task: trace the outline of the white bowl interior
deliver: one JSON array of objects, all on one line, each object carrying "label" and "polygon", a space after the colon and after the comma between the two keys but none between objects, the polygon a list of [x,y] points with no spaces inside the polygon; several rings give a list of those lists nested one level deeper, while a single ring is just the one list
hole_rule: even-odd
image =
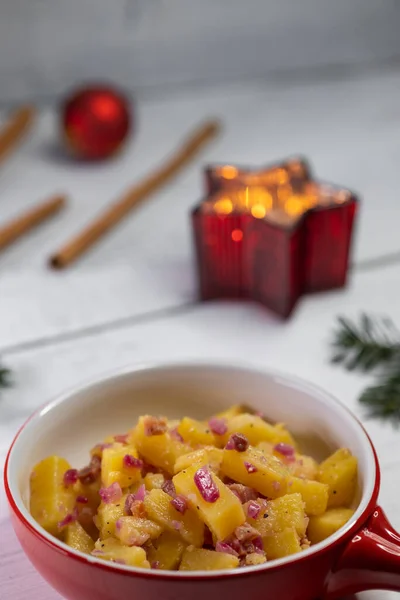
[{"label": "white bowl interior", "polygon": [[205,418],[233,404],[245,404],[262,413],[273,422],[284,422],[300,441],[302,451],[320,460],[336,448],[342,446],[348,447],[359,460],[359,489],[355,519],[367,505],[373,491],[375,478],[375,461],[369,440],[357,421],[344,407],[325,392],[296,378],[284,375],[231,366],[199,364],[195,365],[183,364],[133,370],[108,377],[104,380],[65,394],[38,412],[21,431],[10,454],[8,476],[11,492],[21,511],[32,522],[27,509],[29,493],[29,475],[36,462],[51,454],[63,456],[73,465],[79,467],[88,462],[89,449],[108,435],[126,432],[141,414],[153,414],[179,418],[186,415],[198,418]]}]

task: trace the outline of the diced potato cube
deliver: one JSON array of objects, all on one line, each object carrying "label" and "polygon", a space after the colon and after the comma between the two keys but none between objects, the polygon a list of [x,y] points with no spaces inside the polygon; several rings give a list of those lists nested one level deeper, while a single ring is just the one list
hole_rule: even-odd
[{"label": "diced potato cube", "polygon": [[79,551],[84,553],[89,554],[93,551],[94,547],[94,542],[88,534],[78,522],[74,522],[66,527],[65,541],[67,545]]},{"label": "diced potato cube", "polygon": [[310,519],[307,531],[307,536],[312,544],[315,544],[327,538],[332,535],[347,523],[354,513],[353,509],[343,508],[332,508],[334,509],[329,509],[324,513],[322,515],[309,517]]},{"label": "diced potato cube", "polygon": [[161,488],[165,481],[165,479],[163,475],[159,473],[147,473],[144,478],[144,482],[146,490],[151,491],[149,490],[156,489],[161,489]]},{"label": "diced potato cube", "polygon": [[175,464],[175,474],[193,465],[202,466],[209,466],[214,471],[218,472],[221,466],[223,453],[221,449],[213,447],[204,447],[206,448],[199,449],[184,455],[178,458]]},{"label": "diced potato cube", "polygon": [[227,569],[233,569],[239,566],[239,559],[232,555],[205,549],[198,549],[190,547],[184,551],[179,569],[181,571],[207,571]]},{"label": "diced potato cube", "polygon": [[283,495],[287,492],[289,472],[285,466],[274,456],[267,456],[257,449],[250,447],[242,453],[235,450],[224,450],[221,468],[222,472],[233,480],[255,489],[263,495],[269,498],[275,498]]},{"label": "diced potato cube", "polygon": [[146,435],[146,420],[152,417],[145,416],[140,418],[136,427],[132,434],[132,440],[133,444],[148,463],[157,467],[163,470],[170,475],[174,475],[174,465],[179,456],[186,454],[191,450],[190,446],[175,439],[168,432],[157,435]]},{"label": "diced potato cube", "polygon": [[159,538],[154,541],[153,544],[148,551],[148,559],[151,565],[156,562],[159,569],[170,570],[175,570],[179,564],[183,553],[186,547],[186,545],[180,536],[167,530],[161,534]]},{"label": "diced potato cube", "polygon": [[295,476],[313,480],[316,479],[318,471],[318,463],[311,457],[297,453],[294,454],[294,459],[286,459],[281,453],[274,449],[275,448],[273,444],[269,442],[262,442],[257,445],[257,448],[267,455],[274,455],[286,465],[291,474]]},{"label": "diced potato cube", "polygon": [[351,505],[355,495],[357,483],[358,463],[356,458],[351,454],[349,450],[343,448],[338,450],[320,465],[317,478],[321,482],[329,485],[329,494],[328,507],[339,507]]},{"label": "diced potato cube", "polygon": [[183,539],[187,544],[191,544],[197,547],[201,547],[204,542],[204,525],[195,512],[189,508],[184,514],[180,513],[172,506],[171,502],[172,498],[161,489],[152,489],[145,497],[144,501],[145,509],[149,518],[158,523],[163,527],[174,533],[179,533]]},{"label": "diced potato cube", "polygon": [[301,495],[297,493],[292,494],[288,494],[279,498],[269,501],[266,506],[260,513],[257,519],[248,519],[249,523],[259,530],[261,537],[269,536],[276,532],[280,532],[293,527],[301,538],[305,535],[308,521],[305,512],[305,505]]},{"label": "diced potato cube", "polygon": [[116,443],[112,447],[104,449],[102,455],[101,478],[103,486],[107,487],[116,482],[120,484],[121,488],[126,488],[130,486],[141,479],[141,467],[126,466],[124,463],[124,457],[128,455],[137,459],[138,455],[136,449],[132,446],[127,446]]},{"label": "diced potato cube", "polygon": [[73,511],[75,505],[76,493],[73,486],[65,486],[63,480],[65,472],[71,468],[68,462],[64,459],[57,456],[50,456],[37,464],[33,469],[30,478],[30,512],[34,519],[47,531],[55,536],[59,536],[60,532],[58,525],[67,515]]},{"label": "diced potato cube", "polygon": [[99,507],[96,519],[96,524],[100,534],[100,538],[103,540],[107,538],[115,535],[115,530],[116,522],[125,515],[124,510],[126,496],[123,496],[120,501],[115,504],[107,504],[102,502]]},{"label": "diced potato cube", "polygon": [[282,424],[272,425],[263,420],[260,416],[244,413],[232,418],[228,422],[228,431],[222,438],[224,444],[226,444],[229,438],[232,433],[241,433],[246,436],[250,444],[255,446],[261,442],[269,442],[274,445],[280,442],[288,443],[295,447],[295,441]]},{"label": "diced potato cube", "polygon": [[245,562],[246,566],[254,566],[262,564],[264,564],[267,560],[265,555],[264,554],[256,553],[250,553],[245,556]]},{"label": "diced potato cube", "polygon": [[134,545],[141,546],[150,539],[156,539],[162,532],[162,527],[151,520],[143,518],[130,516],[123,516],[116,521],[115,533],[116,537],[120,540],[122,544],[131,546]]},{"label": "diced potato cube", "polygon": [[184,417],[178,426],[177,430],[185,442],[195,447],[199,445],[215,445],[215,436],[211,431],[207,423],[195,420],[188,417]]},{"label": "diced potato cube", "polygon": [[92,554],[101,559],[135,567],[145,568],[149,569],[150,565],[147,559],[145,550],[143,548],[136,546],[123,546],[120,541],[112,538],[102,540],[98,540],[95,545],[95,549]]},{"label": "diced potato cube", "polygon": [[329,487],[324,484],[319,482],[295,477],[291,477],[288,485],[289,485],[288,489],[290,493],[300,493],[305,504],[305,510],[308,515],[319,515],[325,512],[328,503]]},{"label": "diced potato cube", "polygon": [[209,528],[218,540],[222,540],[229,536],[237,527],[245,522],[245,515],[240,501],[236,495],[213,473],[211,475],[213,481],[219,492],[219,498],[214,502],[209,502],[204,499],[196,485],[194,477],[199,467],[196,465],[182,471],[173,477],[173,481],[177,493],[183,495],[187,498],[190,505],[196,511],[198,516]]},{"label": "diced potato cube", "polygon": [[300,540],[295,528],[289,528],[267,537],[263,538],[263,544],[265,552],[267,556],[267,560],[277,559],[300,552],[301,550]]}]

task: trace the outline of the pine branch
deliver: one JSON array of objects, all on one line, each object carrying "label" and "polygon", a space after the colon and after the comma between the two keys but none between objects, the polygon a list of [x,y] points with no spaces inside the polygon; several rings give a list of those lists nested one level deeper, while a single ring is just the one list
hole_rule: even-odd
[{"label": "pine branch", "polygon": [[0,388],[4,388],[9,387],[12,385],[11,380],[11,372],[9,369],[5,368],[0,365]]},{"label": "pine branch", "polygon": [[394,425],[400,426],[400,354],[398,354],[387,367],[380,377],[377,384],[366,389],[362,394],[359,399],[366,409],[368,416],[392,421]]},{"label": "pine branch", "polygon": [[391,320],[385,317],[373,319],[365,314],[361,316],[360,322],[357,326],[344,317],[338,317],[338,327],[334,333],[332,363],[342,364],[349,370],[359,369],[365,372],[372,370],[394,359],[396,355],[400,354],[400,333],[396,328]]}]

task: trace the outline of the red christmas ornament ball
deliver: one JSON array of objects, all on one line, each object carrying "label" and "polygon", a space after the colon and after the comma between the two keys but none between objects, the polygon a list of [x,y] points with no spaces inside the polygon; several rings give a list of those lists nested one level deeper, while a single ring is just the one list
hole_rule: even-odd
[{"label": "red christmas ornament ball", "polygon": [[107,86],[94,86],[82,88],[73,92],[66,100],[62,109],[62,126],[65,142],[68,149],[76,158],[88,160],[100,160],[108,158],[120,150],[131,128],[131,113],[128,101],[119,91]]}]

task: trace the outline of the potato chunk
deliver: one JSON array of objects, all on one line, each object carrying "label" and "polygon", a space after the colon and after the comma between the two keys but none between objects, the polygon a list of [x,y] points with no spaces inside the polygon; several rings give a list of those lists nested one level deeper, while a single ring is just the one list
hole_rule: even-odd
[{"label": "potato chunk", "polygon": [[344,526],[354,513],[353,509],[345,508],[332,508],[334,509],[329,509],[324,513],[322,515],[309,517],[310,519],[307,531],[307,536],[311,543],[315,544],[327,538]]},{"label": "potato chunk", "polygon": [[228,431],[222,438],[223,443],[226,444],[229,438],[232,433],[240,433],[246,436],[252,446],[255,446],[261,442],[268,442],[275,444],[281,442],[288,443],[295,446],[295,441],[282,424],[272,425],[264,420],[259,416],[247,413],[236,415],[227,422]]},{"label": "potato chunk", "polygon": [[67,526],[66,530],[65,539],[66,544],[75,549],[84,553],[89,554],[93,551],[94,547],[94,542],[92,539],[78,522],[75,522]]},{"label": "potato chunk", "polygon": [[195,447],[199,445],[215,445],[215,436],[211,431],[207,423],[204,423],[188,417],[184,417],[179,424],[177,428],[178,433],[180,434],[185,442]]},{"label": "potato chunk", "polygon": [[276,533],[270,536],[263,538],[263,546],[268,560],[282,558],[286,556],[301,552],[300,540],[295,528],[292,527]]},{"label": "potato chunk", "polygon": [[141,546],[149,540],[153,540],[160,536],[162,529],[160,525],[148,519],[137,517],[125,516],[118,519],[115,528],[115,534],[122,544],[130,546],[134,545]]},{"label": "potato chunk", "polygon": [[263,495],[269,498],[275,498],[284,495],[288,489],[288,485],[289,471],[276,457],[264,455],[260,450],[250,447],[246,451],[242,452],[224,449],[221,469],[223,473],[232,479],[238,482],[255,489]]},{"label": "potato chunk", "polygon": [[190,547],[184,551],[179,570],[184,571],[207,571],[228,569],[232,569],[239,566],[239,559],[232,555],[205,549],[198,549]]},{"label": "potato chunk", "polygon": [[155,563],[158,569],[173,570],[177,568],[180,562],[183,553],[186,547],[185,543],[180,536],[167,530],[161,534],[159,538],[154,541],[148,552],[148,558],[152,566]]},{"label": "potato chunk", "polygon": [[115,531],[116,523],[119,518],[123,517],[125,513],[124,510],[126,495],[121,498],[121,500],[114,504],[107,504],[103,502],[99,505],[97,516],[95,520],[100,534],[100,538],[104,540],[115,535]]},{"label": "potato chunk", "polygon": [[276,532],[281,532],[287,529],[294,528],[300,537],[305,536],[308,520],[305,511],[305,504],[299,492],[293,494],[289,494],[267,502],[256,519],[249,518],[248,522],[258,530],[263,538],[271,535]]},{"label": "potato chunk", "polygon": [[322,463],[319,468],[317,478],[320,482],[329,485],[329,494],[328,507],[341,507],[351,505],[354,498],[357,484],[358,462],[348,449],[343,448],[338,450]]},{"label": "potato chunk", "polygon": [[191,544],[197,547],[203,546],[204,540],[204,524],[199,518],[195,511],[190,508],[183,514],[179,513],[171,504],[172,498],[161,489],[152,489],[146,496],[144,500],[145,509],[150,519],[158,523],[164,528],[174,533],[178,533],[187,544]]},{"label": "potato chunk", "polygon": [[145,550],[143,548],[136,546],[123,546],[120,541],[112,538],[110,538],[103,541],[98,540],[95,545],[95,550],[91,553],[102,560],[114,562],[135,567],[145,568],[149,569],[150,565],[147,559]]},{"label": "potato chunk", "polygon": [[30,478],[30,512],[35,520],[47,531],[55,536],[59,536],[61,531],[58,525],[68,514],[72,513],[75,505],[76,493],[73,486],[64,486],[64,473],[71,468],[68,462],[64,459],[57,456],[50,456],[37,464],[33,469]]},{"label": "potato chunk", "polygon": [[200,467],[196,465],[182,471],[178,474],[174,476],[173,481],[176,491],[186,497],[191,507],[196,510],[199,517],[209,528],[218,540],[222,540],[229,536],[237,527],[245,522],[245,515],[240,500],[215,474],[210,471],[210,475],[213,483],[217,488],[219,497],[216,501],[210,502],[205,500],[196,485],[195,480],[195,475]]},{"label": "potato chunk", "polygon": [[178,458],[174,466],[175,474],[193,465],[202,466],[209,466],[214,471],[218,473],[220,469],[222,461],[223,453],[221,449],[209,446],[193,451]]},{"label": "potato chunk", "polygon": [[305,504],[305,508],[307,515],[319,515],[326,511],[328,501],[329,489],[327,485],[319,482],[295,477],[291,477],[289,483],[289,489],[291,493],[300,493]]},{"label": "potato chunk", "polygon": [[134,463],[138,458],[138,454],[136,450],[133,446],[127,446],[116,443],[112,447],[103,449],[102,457],[101,478],[103,486],[107,487],[116,482],[120,484],[121,488],[126,488],[130,486],[141,479],[141,460],[136,464],[130,465],[130,461]]}]

